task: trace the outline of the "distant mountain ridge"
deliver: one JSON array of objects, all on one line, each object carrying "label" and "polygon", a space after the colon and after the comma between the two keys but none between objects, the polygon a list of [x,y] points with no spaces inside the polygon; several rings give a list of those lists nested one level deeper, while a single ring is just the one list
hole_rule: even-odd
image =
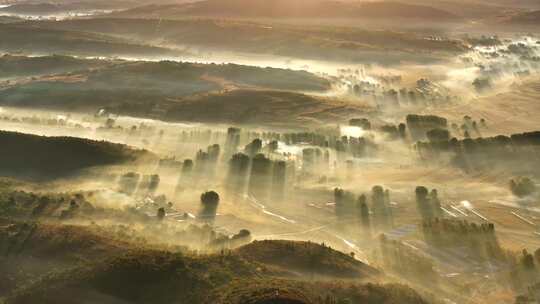
[{"label": "distant mountain ridge", "polygon": [[519,25],[523,26],[523,25],[540,27],[540,10],[535,10],[533,11],[525,12],[517,14],[513,16],[512,16],[503,22],[504,24],[511,25]]},{"label": "distant mountain ridge", "polygon": [[429,6],[409,4],[398,2],[371,2],[355,3],[325,0],[304,1],[300,0],[207,0],[192,3],[165,5],[148,5],[124,11],[119,14],[124,16],[174,18],[192,16],[225,17],[252,18],[340,18],[344,19],[365,18],[417,18],[433,20],[453,20],[460,19],[455,14]]}]

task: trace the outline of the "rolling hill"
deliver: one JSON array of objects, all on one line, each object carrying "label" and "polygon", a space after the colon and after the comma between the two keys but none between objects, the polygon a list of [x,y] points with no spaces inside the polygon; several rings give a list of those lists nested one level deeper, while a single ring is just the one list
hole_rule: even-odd
[{"label": "rolling hill", "polygon": [[[278,303],[315,304],[324,299],[337,301],[348,298],[358,303],[421,304],[429,303],[411,289],[402,285],[369,283],[354,281],[314,281],[296,277],[292,279],[285,273],[272,270],[274,266],[259,262],[267,258],[266,253],[281,254],[276,252],[284,243],[280,241],[265,241],[231,252],[220,254],[205,254],[177,253],[150,249],[130,243],[112,239],[105,234],[95,232],[92,227],[70,226],[59,227],[55,224],[10,223],[3,220],[0,229],[0,246],[5,252],[0,258],[2,264],[7,275],[0,280],[4,285],[5,303],[33,303],[39,299],[39,303],[71,303],[74,296],[87,302],[111,303],[221,303],[225,304],[266,303]],[[287,246],[294,252],[324,252],[316,257],[330,269],[338,261],[349,260],[342,253],[314,244],[307,247],[305,243],[287,242]],[[304,264],[313,260],[308,256],[296,255],[288,262]],[[41,267],[31,267],[31,263],[42,262]],[[16,248],[5,254],[6,245]],[[377,272],[368,266],[362,266],[367,270]],[[339,267],[333,272],[339,274]],[[27,276],[21,274],[25,269]],[[30,273],[34,279],[29,281]]]},{"label": "rolling hill", "polygon": [[[84,32],[117,37],[128,38],[134,41],[179,48],[187,48],[192,52],[208,53],[219,59],[228,55],[220,55],[219,52],[239,52],[243,54],[265,54],[307,59],[325,60],[343,62],[374,62],[385,65],[392,65],[403,61],[418,62],[433,62],[465,52],[467,48],[460,40],[444,39],[427,39],[423,34],[393,30],[364,29],[356,27],[282,24],[226,20],[192,19],[173,20],[153,19],[108,18],[97,18],[93,19],[67,20],[57,22],[38,21],[24,23],[26,27],[78,32]],[[420,52],[423,56],[419,57]]]},{"label": "rolling hill", "polygon": [[124,39],[89,33],[45,29],[28,26],[22,26],[23,23],[0,24],[0,52],[9,53],[40,54],[57,54],[87,56],[145,56],[149,57],[156,56],[178,56],[181,52],[168,49],[138,44]]},{"label": "rolling hill", "polygon": [[57,55],[34,57],[11,55],[6,54],[0,57],[0,79],[8,78],[34,76],[38,76],[63,73],[100,67],[105,65],[112,64],[112,62],[100,60],[92,60],[80,59],[73,57]]},{"label": "rolling hill", "polygon": [[512,15],[502,21],[503,25],[520,27],[518,26],[536,27],[540,27],[540,10],[533,10]]},{"label": "rolling hill", "polygon": [[[316,92],[323,93],[330,89],[329,81],[313,74],[302,71],[268,68],[262,68],[229,64],[222,65],[169,62],[89,61],[88,65],[96,64],[100,67],[61,74],[48,75],[5,85],[0,91],[0,104],[6,106],[58,109],[72,111],[96,111],[104,107],[113,113],[144,117],[152,117],[172,121],[203,121],[249,123],[257,123],[285,122],[289,118],[294,124],[305,119],[323,119],[331,120],[354,109],[343,102],[334,102],[327,99],[306,95],[301,92]],[[28,72],[41,67],[43,62],[50,60],[64,62],[67,66],[74,60],[69,57],[47,57],[35,59],[39,64],[27,68]]]},{"label": "rolling hill", "polygon": [[447,20],[458,20],[457,16],[442,10],[428,6],[409,4],[398,2],[359,2],[361,3],[319,0],[308,1],[302,0],[225,0],[207,0],[177,5],[151,5],[136,8],[119,13],[120,16],[163,18],[178,18],[190,16],[252,18],[341,18],[345,19],[366,18],[372,19],[377,18],[413,18],[442,21]]}]

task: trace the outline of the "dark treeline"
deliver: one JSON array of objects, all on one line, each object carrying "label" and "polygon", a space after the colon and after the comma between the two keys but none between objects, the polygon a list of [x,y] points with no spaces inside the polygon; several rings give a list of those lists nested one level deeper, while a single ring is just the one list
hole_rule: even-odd
[{"label": "dark treeline", "polygon": [[443,140],[427,142],[417,142],[416,148],[423,159],[436,159],[442,154],[451,154],[454,165],[467,170],[486,168],[503,163],[519,171],[529,171],[531,164],[540,164],[540,131],[509,135],[508,136],[498,135],[500,136],[485,138],[466,138],[461,140],[454,138],[447,140]]},{"label": "dark treeline", "polygon": [[415,191],[415,195],[416,199],[417,209],[421,216],[424,220],[428,220],[443,216],[440,201],[438,197],[438,193],[436,189],[432,189],[431,192],[426,188],[422,186],[418,186]]},{"label": "dark treeline", "polygon": [[372,140],[366,137],[361,137],[343,136],[335,134],[325,134],[317,132],[280,133],[272,132],[267,132],[265,133],[249,133],[250,137],[261,140],[262,139],[271,142],[276,141],[280,141],[287,145],[308,145],[336,150],[338,153],[343,152],[347,152],[358,158],[368,156],[376,152],[377,146]]},{"label": "dark treeline", "polygon": [[421,227],[426,243],[439,248],[461,248],[458,250],[467,250],[470,257],[481,260],[497,260],[502,261],[505,257],[505,253],[499,244],[496,236],[494,224],[488,223],[477,224],[468,222],[464,220],[448,219],[437,219],[424,220]]},{"label": "dark treeline", "polygon": [[265,202],[269,201],[276,202],[283,201],[288,177],[288,171],[289,167],[288,163],[282,160],[273,160],[260,153],[251,158],[247,155],[243,153],[237,153],[232,156],[229,162],[227,177],[225,182],[227,190],[229,194],[244,196],[246,193],[258,200]]},{"label": "dark treeline", "polygon": [[339,188],[334,188],[335,214],[338,219],[339,227],[343,229],[354,227],[353,231],[361,231],[362,234],[369,235],[372,230],[385,230],[393,228],[393,214],[390,205],[390,194],[389,190],[385,190],[380,186],[373,186],[370,196],[371,207],[368,202],[368,197],[364,194],[357,196],[353,193]]},{"label": "dark treeline", "polygon": [[447,129],[448,123],[445,118],[433,115],[421,115],[409,114],[406,118],[407,127],[413,140],[420,140],[425,138],[428,131],[435,129]]}]

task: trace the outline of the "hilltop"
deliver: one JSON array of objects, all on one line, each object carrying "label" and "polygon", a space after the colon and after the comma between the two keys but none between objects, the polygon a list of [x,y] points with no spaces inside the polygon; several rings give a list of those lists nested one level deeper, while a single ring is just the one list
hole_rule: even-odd
[{"label": "hilltop", "polygon": [[255,241],[250,244],[240,247],[236,251],[239,255],[247,259],[269,265],[273,265],[282,268],[287,271],[297,271],[303,274],[310,275],[317,275],[334,277],[353,278],[364,278],[380,275],[378,271],[346,254],[334,250],[326,246],[310,242],[299,242],[280,240],[266,240],[262,241]]},{"label": "hilltop", "polygon": [[358,3],[320,0],[309,1],[297,0],[229,0],[225,1],[217,0],[207,0],[198,2],[176,5],[150,5],[136,8],[119,13],[122,16],[138,17],[179,18],[189,16],[252,18],[331,18],[346,19],[367,18],[371,19],[382,18],[413,18],[442,21],[447,20],[455,20],[459,17],[445,11],[429,6],[409,4],[398,2],[362,2]]}]

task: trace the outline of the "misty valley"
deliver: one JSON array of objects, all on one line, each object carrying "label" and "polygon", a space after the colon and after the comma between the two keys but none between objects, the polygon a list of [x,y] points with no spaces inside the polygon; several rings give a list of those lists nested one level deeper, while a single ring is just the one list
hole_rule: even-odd
[{"label": "misty valley", "polygon": [[0,303],[57,303],[346,304],[540,304],[540,8],[540,3],[530,0],[367,1],[345,0],[111,0],[0,0]]}]

